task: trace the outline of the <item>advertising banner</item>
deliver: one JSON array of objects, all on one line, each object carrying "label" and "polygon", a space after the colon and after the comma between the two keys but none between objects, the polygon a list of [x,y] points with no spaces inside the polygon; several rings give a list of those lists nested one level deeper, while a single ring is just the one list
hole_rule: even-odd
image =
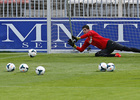
[{"label": "advertising banner", "polygon": [[[70,26],[70,22],[68,18],[52,18],[51,23],[51,49],[54,50],[63,50],[61,51],[68,50],[72,50],[73,48],[68,45],[67,42],[70,37],[71,39],[71,33],[75,36],[79,36],[83,35],[82,28],[83,25],[89,25],[90,29],[95,31],[104,37],[109,38],[126,46],[131,47],[135,47],[140,49],[140,19],[138,18],[72,18],[71,21],[71,25],[73,26]],[[38,50],[36,51],[47,51],[47,19],[45,18],[1,18],[0,21],[0,51],[17,51],[15,52],[22,51],[28,51],[26,50],[33,48]],[[76,44],[78,46],[82,46],[83,42],[84,44],[84,39],[80,39]],[[93,46],[89,46],[94,50],[98,50],[99,49]]]}]

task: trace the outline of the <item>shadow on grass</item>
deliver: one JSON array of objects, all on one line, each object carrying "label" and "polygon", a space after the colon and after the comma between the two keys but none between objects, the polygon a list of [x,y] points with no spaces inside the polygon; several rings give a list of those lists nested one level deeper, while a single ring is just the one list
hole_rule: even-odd
[{"label": "shadow on grass", "polygon": [[[65,55],[59,57],[66,58],[82,58],[80,57],[84,58],[88,58],[86,57],[91,58],[125,58],[132,57],[137,58],[135,57],[140,57],[140,53],[123,53],[122,52],[121,57],[95,57],[95,54],[93,53],[87,53],[87,56],[86,53],[80,54],[76,53],[78,54],[71,53],[73,54],[71,54],[68,56],[63,56]],[[114,54],[113,52],[112,54]]]}]

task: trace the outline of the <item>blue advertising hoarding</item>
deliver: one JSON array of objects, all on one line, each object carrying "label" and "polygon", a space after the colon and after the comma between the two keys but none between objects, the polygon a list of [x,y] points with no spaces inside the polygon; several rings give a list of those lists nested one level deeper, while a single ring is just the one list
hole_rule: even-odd
[{"label": "blue advertising hoarding", "polygon": [[47,23],[45,18],[43,19],[35,19],[29,18],[31,19],[25,18],[10,18],[12,19],[7,18],[3,18],[1,19],[0,20],[0,51],[27,51],[27,50],[32,48],[39,49],[39,51],[46,51],[47,47],[47,31],[46,33],[47,27]]},{"label": "blue advertising hoarding", "polygon": [[[43,18],[1,18],[0,21],[0,51],[28,51],[26,50],[33,48],[38,50],[36,51],[47,51],[47,19]],[[104,37],[109,38],[113,40],[129,47],[135,47],[140,49],[140,19],[138,18],[73,18],[72,20],[71,18],[72,28],[72,32],[74,36],[80,36],[83,34],[82,29],[81,29],[83,25],[88,24],[90,27],[90,29],[94,30]],[[54,50],[72,50],[73,48],[68,45],[67,42],[70,37],[71,39],[71,31],[69,22],[68,18],[52,18],[51,25],[51,49]],[[84,39],[79,41],[75,45],[80,46],[84,43]],[[95,46],[89,46],[94,50],[98,50]]]}]

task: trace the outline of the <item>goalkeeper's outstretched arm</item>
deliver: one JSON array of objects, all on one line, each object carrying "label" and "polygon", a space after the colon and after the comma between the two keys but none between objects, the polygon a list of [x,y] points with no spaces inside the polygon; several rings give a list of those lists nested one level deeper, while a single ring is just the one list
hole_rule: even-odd
[{"label": "goalkeeper's outstretched arm", "polygon": [[87,48],[90,44],[85,41],[83,45],[81,46],[83,47],[80,47],[76,46],[74,42],[73,43],[71,39],[69,39],[68,42],[69,46],[70,45],[79,51],[82,52]]}]

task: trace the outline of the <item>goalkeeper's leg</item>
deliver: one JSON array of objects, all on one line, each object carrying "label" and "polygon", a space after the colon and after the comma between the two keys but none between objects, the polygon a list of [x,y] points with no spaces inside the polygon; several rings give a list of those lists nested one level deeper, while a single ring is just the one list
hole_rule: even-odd
[{"label": "goalkeeper's leg", "polygon": [[115,50],[126,51],[130,51],[140,53],[140,49],[130,47],[126,47],[126,46],[120,44],[110,40],[107,45],[107,49],[111,50]]},{"label": "goalkeeper's leg", "polygon": [[140,49],[128,47],[125,46],[121,49],[124,51],[130,51],[140,53]]},{"label": "goalkeeper's leg", "polygon": [[115,57],[115,54],[110,54],[115,50],[111,51],[110,51],[106,49],[99,51],[96,53],[95,54],[96,57]]}]

